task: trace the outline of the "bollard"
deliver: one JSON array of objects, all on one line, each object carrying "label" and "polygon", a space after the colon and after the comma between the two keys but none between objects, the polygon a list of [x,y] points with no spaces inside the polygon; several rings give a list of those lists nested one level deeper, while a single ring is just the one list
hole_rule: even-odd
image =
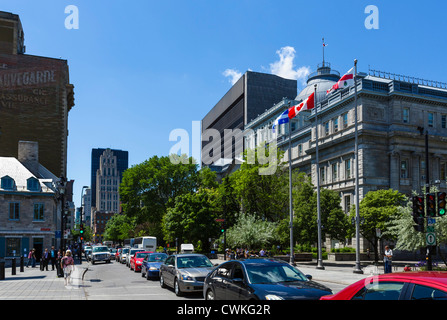
[{"label": "bollard", "polygon": [[16,260],[14,257],[12,260],[12,266],[11,275],[16,275]]},{"label": "bollard", "polygon": [[1,262],[0,260],[0,280],[5,280],[5,263],[3,259]]},{"label": "bollard", "polygon": [[24,258],[23,255],[20,259],[20,272],[24,272]]}]

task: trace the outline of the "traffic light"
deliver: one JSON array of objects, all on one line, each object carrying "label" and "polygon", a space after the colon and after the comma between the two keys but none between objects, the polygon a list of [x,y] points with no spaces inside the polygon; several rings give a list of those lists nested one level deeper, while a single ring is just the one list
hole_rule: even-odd
[{"label": "traffic light", "polygon": [[222,221],[221,226],[220,230],[221,228],[221,233],[224,233],[225,231],[225,226],[223,222]]},{"label": "traffic light", "polygon": [[416,231],[420,232],[424,232],[424,221],[425,223],[424,215],[425,217],[424,210],[424,197],[422,196],[415,196],[412,198],[413,204],[413,219],[416,224],[414,227]]},{"label": "traffic light", "polygon": [[438,192],[437,194],[438,214],[439,216],[443,216],[446,215],[446,192]]},{"label": "traffic light", "polygon": [[435,194],[433,193],[431,193],[427,195],[427,204],[428,208],[427,216],[430,217],[435,217],[436,215],[436,207]]},{"label": "traffic light", "polygon": [[83,241],[84,239],[84,226],[82,223],[80,226],[80,240]]}]

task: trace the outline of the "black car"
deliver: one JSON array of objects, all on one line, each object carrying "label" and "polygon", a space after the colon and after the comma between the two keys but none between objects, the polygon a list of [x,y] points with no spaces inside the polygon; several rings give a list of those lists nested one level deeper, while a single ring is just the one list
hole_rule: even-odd
[{"label": "black car", "polygon": [[205,300],[315,300],[319,300],[321,296],[331,294],[332,290],[311,280],[311,276],[306,276],[298,270],[286,262],[272,259],[246,259],[244,260],[233,260],[223,263],[213,270],[206,278],[204,284],[203,292]]}]

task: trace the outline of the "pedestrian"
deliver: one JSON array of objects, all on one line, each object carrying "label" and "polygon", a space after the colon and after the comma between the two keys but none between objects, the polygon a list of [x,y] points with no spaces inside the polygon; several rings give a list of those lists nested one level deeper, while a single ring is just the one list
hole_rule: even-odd
[{"label": "pedestrian", "polygon": [[33,253],[31,248],[28,254],[28,256],[27,267],[26,265],[27,269],[31,264],[32,266],[32,257]]},{"label": "pedestrian", "polygon": [[389,245],[385,246],[384,261],[384,273],[391,273],[392,271],[392,261],[393,253],[389,246],[387,246]]},{"label": "pedestrian", "polygon": [[50,254],[47,248],[45,248],[45,250],[42,256],[42,264],[41,271],[44,271],[45,268],[47,272],[48,270],[48,266],[50,258]]},{"label": "pedestrian", "polygon": [[64,277],[65,285],[68,285],[71,281],[71,274],[73,270],[74,266],[74,261],[73,259],[71,250],[67,250],[64,257],[61,260],[61,269],[62,267],[64,273]]},{"label": "pedestrian", "polygon": [[55,266],[57,257],[57,252],[53,245],[51,248],[50,254],[50,258],[52,266],[52,270],[54,271],[55,270]]}]

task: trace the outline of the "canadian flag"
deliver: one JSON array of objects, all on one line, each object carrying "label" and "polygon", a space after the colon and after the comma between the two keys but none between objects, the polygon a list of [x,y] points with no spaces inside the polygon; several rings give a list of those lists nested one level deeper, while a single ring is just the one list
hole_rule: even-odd
[{"label": "canadian flag", "polygon": [[299,104],[291,107],[289,110],[288,115],[289,119],[293,119],[299,112],[306,110],[310,110],[314,108],[314,93],[312,93],[308,98]]},{"label": "canadian flag", "polygon": [[332,86],[333,87],[328,90],[327,89],[327,94],[328,94],[337,90],[337,89],[341,89],[346,88],[350,86],[354,85],[354,67],[341,77],[337,83]]}]

